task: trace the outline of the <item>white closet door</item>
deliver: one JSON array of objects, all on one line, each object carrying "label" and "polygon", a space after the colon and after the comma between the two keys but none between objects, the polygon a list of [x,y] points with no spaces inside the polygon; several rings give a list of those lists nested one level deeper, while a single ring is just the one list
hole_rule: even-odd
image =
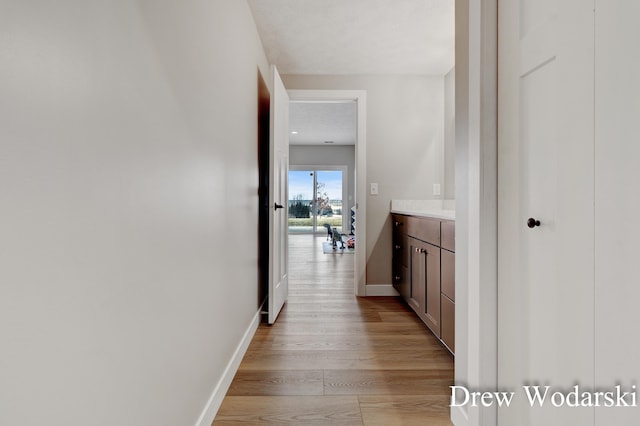
[{"label": "white closet door", "polygon": [[270,259],[268,309],[268,324],[274,324],[288,297],[288,189],[289,113],[289,98],[276,67],[272,64],[271,124],[270,159],[271,170],[270,197],[271,212],[270,217]]},{"label": "white closet door", "polygon": [[[640,127],[640,57],[638,46],[640,39],[640,26],[638,22],[640,3],[636,0],[596,0],[595,94],[596,98],[595,121],[596,184],[595,191],[596,229],[595,240],[596,265],[595,270],[596,294],[596,382],[598,387],[611,388],[620,383],[627,391],[634,384],[640,388],[640,332],[638,328],[640,305]],[[596,425],[640,425],[640,407],[630,408],[596,408]]]},{"label": "white closet door", "polygon": [[[566,391],[577,383],[588,388],[593,385],[594,222],[593,207],[594,183],[594,152],[593,113],[594,107],[593,70],[594,16],[592,0],[513,0],[499,2],[499,244],[499,319],[498,342],[499,388],[517,392],[511,407],[498,409],[499,425],[530,425],[559,426],[593,424],[593,409],[555,407],[548,401],[542,407],[530,406],[523,390],[524,385],[550,385],[553,389]],[[529,218],[534,219],[530,227],[526,224]]]}]

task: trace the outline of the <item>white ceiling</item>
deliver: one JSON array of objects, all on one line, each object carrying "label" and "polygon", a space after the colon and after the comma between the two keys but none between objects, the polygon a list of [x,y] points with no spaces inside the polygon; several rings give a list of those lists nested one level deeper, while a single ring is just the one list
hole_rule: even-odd
[{"label": "white ceiling", "polygon": [[356,105],[354,100],[347,102],[291,102],[289,126],[291,132],[289,136],[291,145],[314,145],[318,144],[329,145],[354,145],[356,137]]},{"label": "white ceiling", "polygon": [[[346,74],[445,75],[454,65],[454,0],[248,0],[269,61],[278,67],[280,74],[342,75]],[[292,103],[290,113],[290,129],[299,133],[290,135],[290,144],[322,144],[326,141],[333,141],[335,145],[355,143],[355,103]]]},{"label": "white ceiling", "polygon": [[412,74],[445,75],[454,65],[454,0],[248,0],[269,61],[277,66],[281,74]]}]

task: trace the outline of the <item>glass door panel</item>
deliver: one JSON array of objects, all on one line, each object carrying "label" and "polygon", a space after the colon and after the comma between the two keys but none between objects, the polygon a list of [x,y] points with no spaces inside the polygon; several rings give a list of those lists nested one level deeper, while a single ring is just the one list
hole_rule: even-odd
[{"label": "glass door panel", "polygon": [[290,233],[309,233],[314,232],[314,227],[312,214],[313,208],[314,192],[314,172],[310,170],[290,170],[289,173],[288,228]]},{"label": "glass door panel", "polygon": [[316,222],[317,227],[316,232],[326,230],[326,223],[332,228],[337,228],[338,232],[342,232],[342,196],[343,192],[342,171],[338,170],[317,170],[316,174],[316,213],[317,217]]}]

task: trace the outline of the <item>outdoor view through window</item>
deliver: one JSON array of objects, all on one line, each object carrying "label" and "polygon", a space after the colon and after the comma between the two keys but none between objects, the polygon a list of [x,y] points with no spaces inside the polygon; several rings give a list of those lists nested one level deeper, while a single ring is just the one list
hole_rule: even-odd
[{"label": "outdoor view through window", "polygon": [[325,223],[342,232],[343,220],[342,198],[343,190],[343,172],[339,170],[296,170],[289,172],[289,215],[288,220],[289,232],[307,233],[316,232],[321,232],[325,230]]}]

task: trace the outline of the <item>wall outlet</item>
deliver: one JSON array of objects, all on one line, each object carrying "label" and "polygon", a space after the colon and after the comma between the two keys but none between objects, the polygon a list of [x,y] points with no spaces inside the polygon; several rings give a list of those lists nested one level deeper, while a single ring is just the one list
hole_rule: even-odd
[{"label": "wall outlet", "polygon": [[378,183],[370,183],[370,194],[373,195],[378,195]]},{"label": "wall outlet", "polygon": [[439,196],[441,193],[441,189],[440,184],[433,184],[433,195],[435,196]]}]

